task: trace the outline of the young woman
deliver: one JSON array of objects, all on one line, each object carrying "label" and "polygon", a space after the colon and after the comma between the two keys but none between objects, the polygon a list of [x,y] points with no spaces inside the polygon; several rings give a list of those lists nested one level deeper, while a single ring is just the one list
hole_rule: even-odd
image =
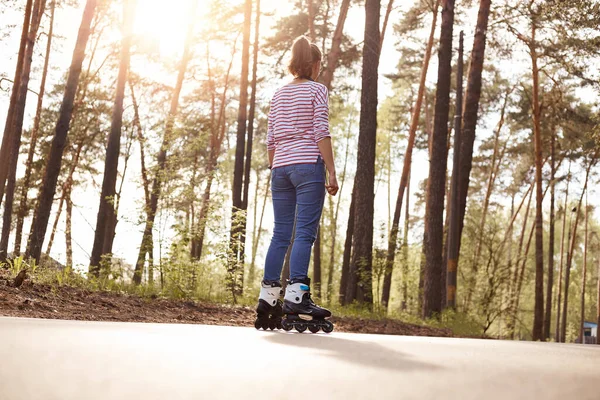
[{"label": "young woman", "polygon": [[[308,271],[312,247],[316,238],[323,207],[326,192],[335,196],[338,190],[329,126],[328,89],[316,81],[320,73],[322,54],[317,46],[311,43],[303,35],[293,43],[291,60],[288,68],[293,78],[291,82],[277,90],[272,99],[268,122],[267,147],[270,167],[272,171],[271,186],[274,215],[274,228],[271,242],[266,259],[257,312],[256,328],[273,329],[282,327],[287,330],[295,328],[301,332],[308,328],[312,333],[322,329],[326,332],[333,331],[333,324],[325,319],[331,316],[330,311],[315,305],[311,298]],[[290,276],[282,306],[281,297],[283,293],[280,277],[286,253],[296,227],[290,261]],[[300,319],[299,315],[311,315],[312,321]],[[282,314],[286,314],[286,318],[282,321]]]}]

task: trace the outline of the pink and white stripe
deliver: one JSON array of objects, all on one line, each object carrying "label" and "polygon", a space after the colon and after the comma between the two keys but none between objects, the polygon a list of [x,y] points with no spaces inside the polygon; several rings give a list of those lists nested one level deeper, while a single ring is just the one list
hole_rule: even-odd
[{"label": "pink and white stripe", "polygon": [[315,163],[320,153],[317,143],[330,136],[329,124],[328,89],[322,84],[310,81],[297,84],[289,84],[277,90],[272,100],[268,120],[267,149],[275,151],[272,168],[296,164]]}]

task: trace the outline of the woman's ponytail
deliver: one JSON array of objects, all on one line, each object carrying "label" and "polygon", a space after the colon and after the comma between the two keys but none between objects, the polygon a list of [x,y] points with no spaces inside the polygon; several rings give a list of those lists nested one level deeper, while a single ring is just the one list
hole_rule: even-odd
[{"label": "woman's ponytail", "polygon": [[291,50],[292,56],[288,68],[290,73],[296,77],[300,77],[304,78],[312,76],[312,70],[315,63],[321,61],[322,55],[318,47],[310,42],[305,36],[300,36],[295,40]]}]

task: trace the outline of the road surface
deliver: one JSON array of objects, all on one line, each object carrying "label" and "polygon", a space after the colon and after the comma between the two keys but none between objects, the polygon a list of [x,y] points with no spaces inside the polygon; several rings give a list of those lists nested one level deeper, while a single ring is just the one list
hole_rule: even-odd
[{"label": "road surface", "polygon": [[87,322],[0,318],[0,400],[39,399],[47,400],[120,399],[134,400],[219,399],[457,399],[599,400],[600,394],[598,385],[600,362],[600,346],[590,346],[516,342],[334,333],[330,335],[256,331],[252,328],[186,325]]}]

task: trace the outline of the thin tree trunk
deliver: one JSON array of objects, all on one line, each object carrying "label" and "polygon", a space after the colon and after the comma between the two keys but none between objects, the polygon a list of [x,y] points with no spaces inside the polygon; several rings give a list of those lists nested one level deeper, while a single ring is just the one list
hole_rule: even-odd
[{"label": "thin tree trunk", "polygon": [[520,298],[525,272],[525,268],[527,263],[527,259],[531,243],[535,229],[535,223],[531,228],[527,242],[522,260],[520,271],[519,270],[518,265],[516,266],[518,275],[516,288],[514,298],[514,303],[511,308],[512,312],[512,324],[511,339],[514,339],[514,332],[516,317],[518,313]]},{"label": "thin tree trunk", "polygon": [[[145,160],[145,140],[139,114],[139,107],[136,98],[133,84],[131,79],[129,79],[130,88],[134,113],[134,118],[133,123],[136,130],[138,140],[140,147],[140,157],[142,181],[144,191],[145,207],[145,212],[148,219],[150,211],[150,202],[151,198],[150,191],[150,185]],[[154,281],[153,268],[153,241],[152,232],[150,232],[149,243],[146,254],[143,255],[142,263],[145,264],[146,255],[148,257],[148,284],[152,286]],[[143,273],[143,265],[142,267],[142,275]]]},{"label": "thin tree trunk", "polygon": [[0,149],[0,206],[2,203],[6,181],[9,171],[10,146],[12,133],[13,119],[18,100],[25,57],[25,52],[30,28],[33,0],[27,0],[24,17],[15,72],[15,76],[13,80],[13,86],[6,119],[2,143]]},{"label": "thin tree trunk", "polygon": [[535,39],[537,25],[532,20],[532,43],[530,49],[532,63],[533,85],[533,116],[535,153],[536,175],[536,223],[535,246],[536,262],[535,285],[534,317],[532,335],[534,341],[543,340],[544,305],[543,280],[544,277],[543,236],[542,171],[542,156],[541,127],[540,123],[541,115],[539,95],[539,72],[537,62],[537,49]]},{"label": "thin tree trunk", "polygon": [[425,226],[426,235],[424,240],[425,268],[422,318],[429,318],[441,312],[441,302],[442,265],[444,200],[446,187],[447,141],[448,129],[449,99],[451,82],[452,36],[454,21],[454,0],[443,0],[442,5],[442,17],[439,50],[439,62],[435,109],[434,131],[432,136],[431,147],[429,177],[427,183],[426,213]]},{"label": "thin tree trunk", "polygon": [[556,172],[555,163],[555,154],[556,140],[555,125],[551,129],[551,165],[550,188],[550,209],[549,232],[548,263],[548,275],[544,324],[544,340],[549,340],[550,336],[550,331],[552,312],[552,303],[554,272],[554,255],[555,233],[555,176]]},{"label": "thin tree trunk", "polygon": [[389,21],[390,16],[392,9],[393,11],[393,6],[394,0],[388,0],[388,4],[386,10],[384,19],[381,31],[381,34],[380,47],[383,48],[383,46],[385,35]]},{"label": "thin tree trunk", "polygon": [[382,295],[382,305],[387,306],[389,299],[389,293],[391,286],[391,277],[395,258],[398,239],[399,223],[404,195],[408,182],[410,174],[412,162],[412,154],[416,137],[416,133],[420,119],[420,113],[424,96],[426,79],[433,46],[439,6],[441,0],[436,0],[430,32],[421,69],[420,76],[419,86],[411,120],[407,146],[398,194],[388,243],[388,249],[386,257],[386,272]]},{"label": "thin tree trunk", "polygon": [[341,56],[341,46],[344,27],[348,12],[351,0],[342,0],[342,2],[335,31],[332,40],[332,44],[329,52],[327,56],[327,62],[320,76],[320,82],[324,84],[330,90],[333,79],[335,69],[336,70],[338,61]]},{"label": "thin tree trunk", "polygon": [[[352,118],[348,124],[348,129],[346,137],[346,148],[341,177],[340,188],[333,218],[331,222],[332,224],[331,247],[328,282],[328,299],[330,304],[332,303],[334,298],[333,291],[333,276],[335,260],[337,237],[337,224],[341,203],[341,195],[345,186],[346,180],[350,146],[350,141]],[[342,290],[346,287],[340,283],[340,290],[338,300],[342,305]],[[345,273],[342,270],[341,280],[347,280],[348,267],[346,268]],[[348,257],[348,266],[350,257]]]},{"label": "thin tree trunk", "polygon": [[141,168],[142,182],[145,196],[145,200],[146,210],[149,210],[150,206],[150,185],[148,177],[148,174],[145,162],[145,140],[141,124],[139,112],[139,106],[135,94],[133,83],[129,80],[132,102],[134,113],[134,118],[133,123],[137,133],[137,137],[140,147],[140,156]]},{"label": "thin tree trunk", "polygon": [[66,223],[65,230],[66,252],[66,268],[73,268],[73,260],[72,237],[72,208],[71,189],[69,188],[66,198]]},{"label": "thin tree trunk", "polygon": [[356,225],[361,227],[362,234],[353,236],[353,251],[346,295],[346,302],[357,300],[361,303],[365,303],[369,305],[373,304],[372,281],[372,262],[375,170],[378,92],[378,73],[380,49],[380,0],[365,0],[365,12],[366,10],[363,52],[362,81],[360,123],[358,143],[357,170],[355,181],[355,202],[353,211]]},{"label": "thin tree trunk", "polygon": [[577,235],[577,231],[579,220],[580,212],[584,194],[586,193],[591,169],[595,165],[600,149],[597,149],[591,160],[589,162],[586,172],[584,186],[576,208],[576,215],[569,249],[567,253],[567,261],[565,275],[564,303],[562,315],[560,340],[564,343],[566,339],[566,328],[568,313],[568,302],[569,286],[570,274]]},{"label": "thin tree trunk", "polygon": [[245,0],[243,34],[242,61],[240,81],[239,104],[237,123],[237,133],[232,192],[232,206],[231,225],[227,274],[227,285],[232,295],[234,303],[237,302],[237,297],[242,295],[243,289],[244,250],[245,244],[246,211],[242,194],[243,190],[246,138],[248,95],[248,87],[249,57],[252,5],[252,0]]},{"label": "thin tree trunk", "polygon": [[314,24],[315,16],[315,12],[314,7],[313,0],[307,0],[308,27],[309,33],[309,40],[310,38],[311,43],[315,43],[316,39],[315,28]]},{"label": "thin tree trunk", "polygon": [[352,252],[352,245],[354,229],[354,223],[355,215],[354,211],[355,197],[355,189],[356,185],[354,183],[349,210],[348,219],[345,239],[340,283],[339,298],[340,305],[346,305],[350,303],[346,296],[346,291],[348,290],[350,269],[350,264]]},{"label": "thin tree trunk", "polygon": [[449,214],[449,226],[446,244],[448,250],[447,259],[447,274],[445,306],[452,309],[456,309],[457,268],[457,263],[459,252],[459,219],[460,215],[458,207],[459,203],[458,182],[459,184],[459,169],[462,127],[462,101],[463,79],[463,48],[464,34],[461,30],[459,41],[459,50],[457,72],[457,81],[455,115],[453,167],[453,171],[451,181],[451,189],[449,199],[450,206],[447,214]]},{"label": "thin tree trunk", "polygon": [[[72,189],[73,179],[74,173],[78,164],[84,145],[83,140],[80,140],[77,145],[73,158],[71,167],[68,174],[67,178],[61,187],[61,196],[57,213],[53,226],[46,250],[46,254],[50,254],[53,244],[62,211],[63,205],[67,199],[67,196],[71,194]],[[84,138],[87,132],[87,128],[84,131]]]},{"label": "thin tree trunk", "polygon": [[581,344],[585,344],[584,326],[585,318],[585,299],[586,289],[587,267],[588,236],[588,222],[589,216],[588,199],[588,195],[586,191],[585,217],[584,230],[584,254],[582,278],[581,301],[581,314],[580,318],[579,341]]},{"label": "thin tree trunk", "polygon": [[497,172],[502,161],[506,147],[506,144],[501,152],[499,149],[500,135],[504,122],[506,108],[510,94],[512,90],[509,90],[506,94],[501,111],[500,119],[497,126],[495,137],[494,146],[489,175],[488,178],[486,192],[483,205],[481,218],[477,233],[477,242],[473,259],[471,266],[471,278],[467,290],[465,301],[465,312],[468,312],[471,304],[473,293],[477,280],[477,276],[479,269],[479,263],[483,246],[484,231],[486,224],[490,200],[494,187]]},{"label": "thin tree trunk", "polygon": [[45,5],[45,0],[35,0],[33,8],[27,40],[27,44],[23,60],[21,77],[17,91],[17,98],[11,119],[11,125],[9,128],[9,132],[8,172],[5,193],[2,233],[0,241],[0,260],[6,259],[8,252],[8,246],[12,223],[14,200],[16,185],[16,176],[21,144],[25,109],[33,57],[34,48],[41,19],[44,13]]},{"label": "thin tree trunk", "polygon": [[[514,338],[514,330],[520,299],[526,264],[533,235],[535,231],[535,224],[533,224],[530,230],[526,247],[523,257],[520,257],[515,264],[515,274],[513,278],[513,288],[511,300],[510,315],[511,313],[511,321],[509,324],[511,340]],[[533,186],[532,189],[525,218],[527,219],[529,213],[531,202],[533,195]],[[525,230],[525,225],[524,225],[522,234],[519,245],[519,257],[521,252],[523,236]],[[542,202],[547,192],[549,187],[547,187],[542,196]],[[522,262],[520,270],[518,265],[520,261]]]},{"label": "thin tree trunk", "polygon": [[167,158],[167,153],[171,139],[174,124],[178,109],[180,95],[188,64],[191,58],[191,47],[193,36],[193,22],[197,7],[197,1],[193,1],[190,12],[190,21],[188,26],[182,58],[180,62],[177,80],[171,99],[169,113],[167,117],[163,139],[161,147],[157,157],[157,170],[153,181],[150,199],[150,207],[148,214],[137,260],[133,278],[134,284],[140,284],[146,255],[151,250],[152,231],[157,210],[166,168]]},{"label": "thin tree trunk", "polygon": [[408,304],[408,284],[409,264],[408,241],[410,225],[410,175],[409,175],[406,188],[406,200],[405,211],[404,232],[403,237],[401,258],[402,266],[402,297],[401,310],[406,312]]},{"label": "thin tree trunk", "polygon": [[[523,220],[523,224],[520,235],[516,255],[517,253],[517,259],[515,263],[515,269],[509,289],[509,318],[507,324],[507,329],[512,340],[514,336],[515,320],[514,316],[516,315],[514,304],[516,303],[515,298],[519,275],[519,266],[521,259],[521,253],[523,245],[525,233],[531,207],[531,203],[533,196],[533,186],[527,194],[523,197],[525,198],[529,193],[529,198]],[[515,218],[519,211],[512,217]]]},{"label": "thin tree trunk", "polygon": [[27,201],[28,194],[31,182],[31,175],[34,155],[37,144],[38,135],[40,124],[47,77],[52,43],[56,1],[53,0],[51,4],[51,13],[47,38],[46,50],[42,75],[33,127],[31,132],[30,143],[26,164],[25,174],[23,180],[22,189],[17,219],[14,254],[19,255],[21,251],[22,237],[24,220],[29,211]]},{"label": "thin tree trunk", "polygon": [[561,238],[560,261],[558,277],[557,297],[556,308],[556,315],[555,338],[555,342],[560,342],[560,333],[561,311],[562,278],[563,274],[564,257],[566,224],[568,211],[568,203],[569,187],[571,175],[571,162],[569,162],[569,166],[567,176],[567,184],[565,194],[564,206],[563,213],[564,211],[562,226]]},{"label": "thin tree trunk", "polygon": [[[210,198],[212,185],[223,141],[226,136],[226,125],[225,110],[227,94],[229,87],[229,80],[237,45],[237,39],[233,47],[230,63],[226,74],[225,85],[221,96],[219,114],[215,123],[215,115],[214,106],[215,102],[214,95],[214,87],[211,101],[212,105],[211,118],[211,138],[210,151],[205,174],[207,177],[207,181],[199,215],[199,219],[197,233],[196,254],[194,254],[194,258],[199,260],[202,256],[206,225],[210,204]],[[211,71],[209,65],[209,82],[214,85],[212,78]]]},{"label": "thin tree trunk", "polygon": [[90,33],[90,27],[96,8],[97,0],[87,0],[78,34],[70,68],[65,87],[64,97],[61,106],[53,140],[45,170],[42,187],[39,194],[35,215],[32,225],[25,257],[30,257],[39,263],[43,243],[47,228],[48,221],[56,188],[57,180],[61,169],[62,157],[71,120],[74,101],[85,55],[85,51]]},{"label": "thin tree trunk", "polygon": [[130,50],[132,39],[131,33],[135,7],[135,1],[128,1],[123,4],[123,34],[121,46],[121,54],[110,130],[107,147],[102,187],[96,225],[94,241],[90,261],[89,272],[97,278],[100,274],[102,256],[112,253],[112,245],[116,227],[113,223],[117,216],[115,210],[116,180],[117,180],[123,117],[123,108],[125,93],[125,89],[128,77],[130,60]]},{"label": "thin tree trunk", "polygon": [[[255,264],[256,256],[257,252],[255,250],[257,247],[258,211],[259,206],[258,201],[259,194],[261,182],[260,177],[261,168],[255,168],[256,175],[256,179],[253,202],[252,243],[251,261],[249,269],[247,282],[246,286],[251,285],[254,280],[255,276]],[[268,186],[267,189],[268,192]]]},{"label": "thin tree trunk", "polygon": [[[256,6],[255,27],[253,49],[253,62],[251,88],[252,91],[250,99],[247,132],[247,139],[245,160],[244,175],[243,198],[243,207],[247,214],[248,205],[251,165],[253,146],[253,141],[254,125],[256,101],[257,81],[258,55],[260,34],[260,0],[256,0]],[[247,217],[246,217],[241,239],[244,244],[246,243],[247,225]],[[245,244],[241,250],[241,259],[245,260]],[[241,285],[243,289],[243,278]]]},{"label": "thin tree trunk", "polygon": [[460,216],[459,249],[463,231],[472,162],[477,123],[478,119],[479,103],[481,92],[483,67],[486,44],[486,37],[491,4],[491,0],[480,0],[478,15],[466,87],[463,111],[463,127],[460,153],[461,155],[459,173],[460,180],[459,184]]},{"label": "thin tree trunk", "polygon": [[254,282],[255,266],[256,260],[258,247],[262,233],[263,221],[269,192],[270,186],[271,176],[269,173],[269,177],[266,181],[265,190],[258,226],[256,237],[253,242],[252,259],[249,276],[249,282]]}]

